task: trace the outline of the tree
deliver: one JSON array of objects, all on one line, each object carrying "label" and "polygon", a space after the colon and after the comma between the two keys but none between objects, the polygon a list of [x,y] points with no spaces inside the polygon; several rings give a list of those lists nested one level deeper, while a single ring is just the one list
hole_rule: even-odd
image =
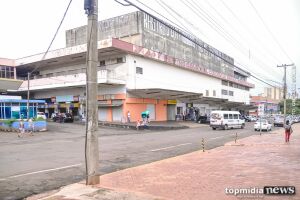
[{"label": "tree", "polygon": [[[300,99],[298,99],[296,100],[294,106],[292,100],[290,99],[285,100],[287,101],[287,109],[286,113],[288,114],[292,114],[292,110],[294,109],[294,114],[296,115],[300,115]],[[283,112],[284,106],[283,101],[281,101],[280,104],[279,103],[281,113],[285,113]]]}]

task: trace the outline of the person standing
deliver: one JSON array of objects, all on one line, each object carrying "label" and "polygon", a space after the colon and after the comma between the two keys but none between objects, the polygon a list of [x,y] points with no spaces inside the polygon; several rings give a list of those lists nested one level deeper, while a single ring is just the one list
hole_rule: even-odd
[{"label": "person standing", "polygon": [[34,125],[33,120],[31,117],[28,122],[28,126],[29,130],[28,130],[30,135],[33,136],[34,129]]},{"label": "person standing", "polygon": [[293,132],[292,127],[288,119],[287,121],[286,119],[286,123],[284,127],[285,129],[285,142],[288,143],[289,143],[290,136],[292,132]]},{"label": "person standing", "polygon": [[128,111],[127,114],[127,121],[129,124],[131,119],[129,118],[131,118],[130,111]]},{"label": "person standing", "polygon": [[24,123],[23,119],[21,119],[19,123],[19,130],[18,137],[22,137],[23,136],[25,132]]}]

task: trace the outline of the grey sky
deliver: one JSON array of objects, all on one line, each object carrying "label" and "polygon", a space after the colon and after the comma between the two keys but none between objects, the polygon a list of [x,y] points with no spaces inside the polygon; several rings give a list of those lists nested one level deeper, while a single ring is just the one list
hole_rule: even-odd
[{"label": "grey sky", "polygon": [[[279,64],[288,64],[291,62],[278,46],[263,24],[248,0],[190,0],[186,1],[174,0],[163,0],[164,4],[157,0],[139,0],[178,24],[182,24],[201,39],[211,45],[233,57],[237,65],[241,64],[245,68],[259,76],[266,79],[271,79],[278,82],[282,82],[282,70],[275,67]],[[17,58],[26,56],[42,52],[46,50],[60,21],[69,0],[28,0],[24,1],[16,0],[10,0],[8,1],[0,1],[0,15],[1,23],[0,42],[1,46],[0,51],[0,57]],[[278,41],[299,69],[300,63],[300,0],[251,0],[251,2]],[[62,27],[53,45],[52,49],[60,48],[65,46],[65,30],[84,25],[88,22],[83,9],[83,0],[73,0],[72,4]],[[108,18],[136,10],[131,7],[124,7],[118,4],[113,0],[99,0],[99,19]],[[254,94],[260,93],[265,85],[252,79],[250,80],[256,85],[256,89],[250,93]],[[167,12],[170,6],[177,14],[173,12]],[[131,1],[145,8],[135,0]],[[291,80],[289,72],[287,80]],[[300,81],[298,81],[298,88],[300,88]],[[211,26],[207,23],[214,23]],[[297,78],[300,78],[299,72]],[[181,15],[181,19],[177,16]]]}]

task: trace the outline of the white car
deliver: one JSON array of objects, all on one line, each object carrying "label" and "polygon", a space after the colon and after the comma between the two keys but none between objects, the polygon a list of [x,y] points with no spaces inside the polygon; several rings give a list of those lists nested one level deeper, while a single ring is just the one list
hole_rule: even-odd
[{"label": "white car", "polygon": [[259,119],[255,122],[254,126],[254,130],[257,131],[261,130],[259,129],[263,130],[270,131],[272,130],[272,125],[269,121],[264,119],[260,120]]},{"label": "white car", "polygon": [[47,119],[47,118],[44,112],[37,112],[37,116],[35,117],[40,118],[41,118],[45,120]]}]

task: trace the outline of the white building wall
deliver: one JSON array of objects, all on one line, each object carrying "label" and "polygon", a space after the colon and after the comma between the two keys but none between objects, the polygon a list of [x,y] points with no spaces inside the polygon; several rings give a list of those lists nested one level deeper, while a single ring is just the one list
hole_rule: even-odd
[{"label": "white building wall", "polygon": [[[127,89],[144,89],[157,88],[190,92],[201,93],[206,97],[206,90],[209,90],[209,97],[212,97],[228,99],[230,101],[249,103],[249,91],[239,89],[227,86],[223,86],[221,80],[198,73],[163,63],[162,63],[141,57],[132,55],[128,55],[127,60],[129,67],[127,79]],[[234,91],[234,96],[222,95],[221,90],[224,89]],[[136,74],[136,67],[140,67],[143,68],[143,74]],[[216,92],[216,96],[213,96],[214,89]]]}]

